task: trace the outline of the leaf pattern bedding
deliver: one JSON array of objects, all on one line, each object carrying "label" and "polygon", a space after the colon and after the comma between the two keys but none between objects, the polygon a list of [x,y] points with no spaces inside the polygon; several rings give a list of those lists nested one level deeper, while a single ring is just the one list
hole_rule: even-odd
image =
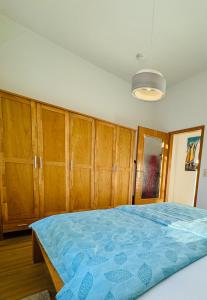
[{"label": "leaf pattern bedding", "polygon": [[64,288],[55,296],[59,300],[131,300],[135,299],[152,287],[176,272],[207,254],[207,211],[173,203],[163,203],[138,206],[122,206],[112,209],[63,214],[49,217],[36,222],[31,225],[64,283]]}]

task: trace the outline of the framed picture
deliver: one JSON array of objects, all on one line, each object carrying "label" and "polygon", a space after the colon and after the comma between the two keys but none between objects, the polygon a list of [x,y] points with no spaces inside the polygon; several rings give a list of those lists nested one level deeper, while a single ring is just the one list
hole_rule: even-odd
[{"label": "framed picture", "polygon": [[185,163],[185,171],[196,171],[198,166],[199,159],[198,154],[199,156],[200,140],[200,136],[196,136],[194,137],[189,137],[187,140],[187,151]]}]

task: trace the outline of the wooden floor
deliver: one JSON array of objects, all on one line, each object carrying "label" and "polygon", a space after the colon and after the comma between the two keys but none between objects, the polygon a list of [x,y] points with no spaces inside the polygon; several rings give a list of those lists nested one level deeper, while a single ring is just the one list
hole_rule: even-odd
[{"label": "wooden floor", "polygon": [[25,236],[25,234],[17,237],[7,237],[2,241],[0,241],[0,300],[19,300],[25,297],[36,293],[43,290],[47,290],[51,293],[52,299],[54,299],[55,291],[49,275],[45,265],[43,264],[33,264],[32,259],[32,251],[31,234],[27,233]]}]

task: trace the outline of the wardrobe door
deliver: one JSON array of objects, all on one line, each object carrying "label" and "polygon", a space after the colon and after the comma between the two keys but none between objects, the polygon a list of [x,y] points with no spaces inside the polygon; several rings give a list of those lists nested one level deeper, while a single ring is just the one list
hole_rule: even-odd
[{"label": "wardrobe door", "polygon": [[46,216],[58,213],[62,213],[69,210],[69,147],[68,143],[69,139],[69,117],[68,112],[45,105],[41,104],[38,104],[38,112],[37,116],[38,120],[38,144],[39,166],[39,176],[40,198],[40,204],[41,216]]},{"label": "wardrobe door", "polygon": [[134,171],[133,164],[134,149],[135,141],[135,131],[130,129],[118,126],[117,128],[116,149],[115,175],[115,182],[114,205],[116,206],[121,205],[132,204],[132,196],[133,174],[133,169]]},{"label": "wardrobe door", "polygon": [[71,113],[70,116],[70,167],[70,195],[71,207],[72,211],[85,210],[93,208],[94,204],[94,142],[95,138],[94,131],[94,119],[90,118],[80,115]]},{"label": "wardrobe door", "polygon": [[27,225],[39,217],[38,183],[38,172],[36,160],[37,148],[36,121],[36,105],[33,101],[29,101],[23,98],[7,95],[6,93],[0,94],[0,122],[1,126],[0,137],[1,145],[0,145],[1,181],[1,197],[3,221],[3,232],[14,230],[23,229],[27,227]]},{"label": "wardrobe door", "polygon": [[114,196],[113,192],[114,180],[114,171],[115,149],[116,127],[109,123],[100,121],[96,121],[96,132],[95,155],[95,202],[96,208],[106,208],[113,207],[114,203]]}]

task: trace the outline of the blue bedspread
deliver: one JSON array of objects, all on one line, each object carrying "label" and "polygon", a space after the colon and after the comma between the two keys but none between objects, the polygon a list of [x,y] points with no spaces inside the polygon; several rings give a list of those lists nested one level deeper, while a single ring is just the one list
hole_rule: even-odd
[{"label": "blue bedspread", "polygon": [[179,270],[207,254],[207,211],[182,205],[170,203],[163,203],[140,206],[122,206],[112,209],[65,214],[52,216],[36,222],[31,225],[41,242],[49,257],[65,284],[63,288],[55,297],[59,300],[85,300],[133,300],[161,281]]}]

